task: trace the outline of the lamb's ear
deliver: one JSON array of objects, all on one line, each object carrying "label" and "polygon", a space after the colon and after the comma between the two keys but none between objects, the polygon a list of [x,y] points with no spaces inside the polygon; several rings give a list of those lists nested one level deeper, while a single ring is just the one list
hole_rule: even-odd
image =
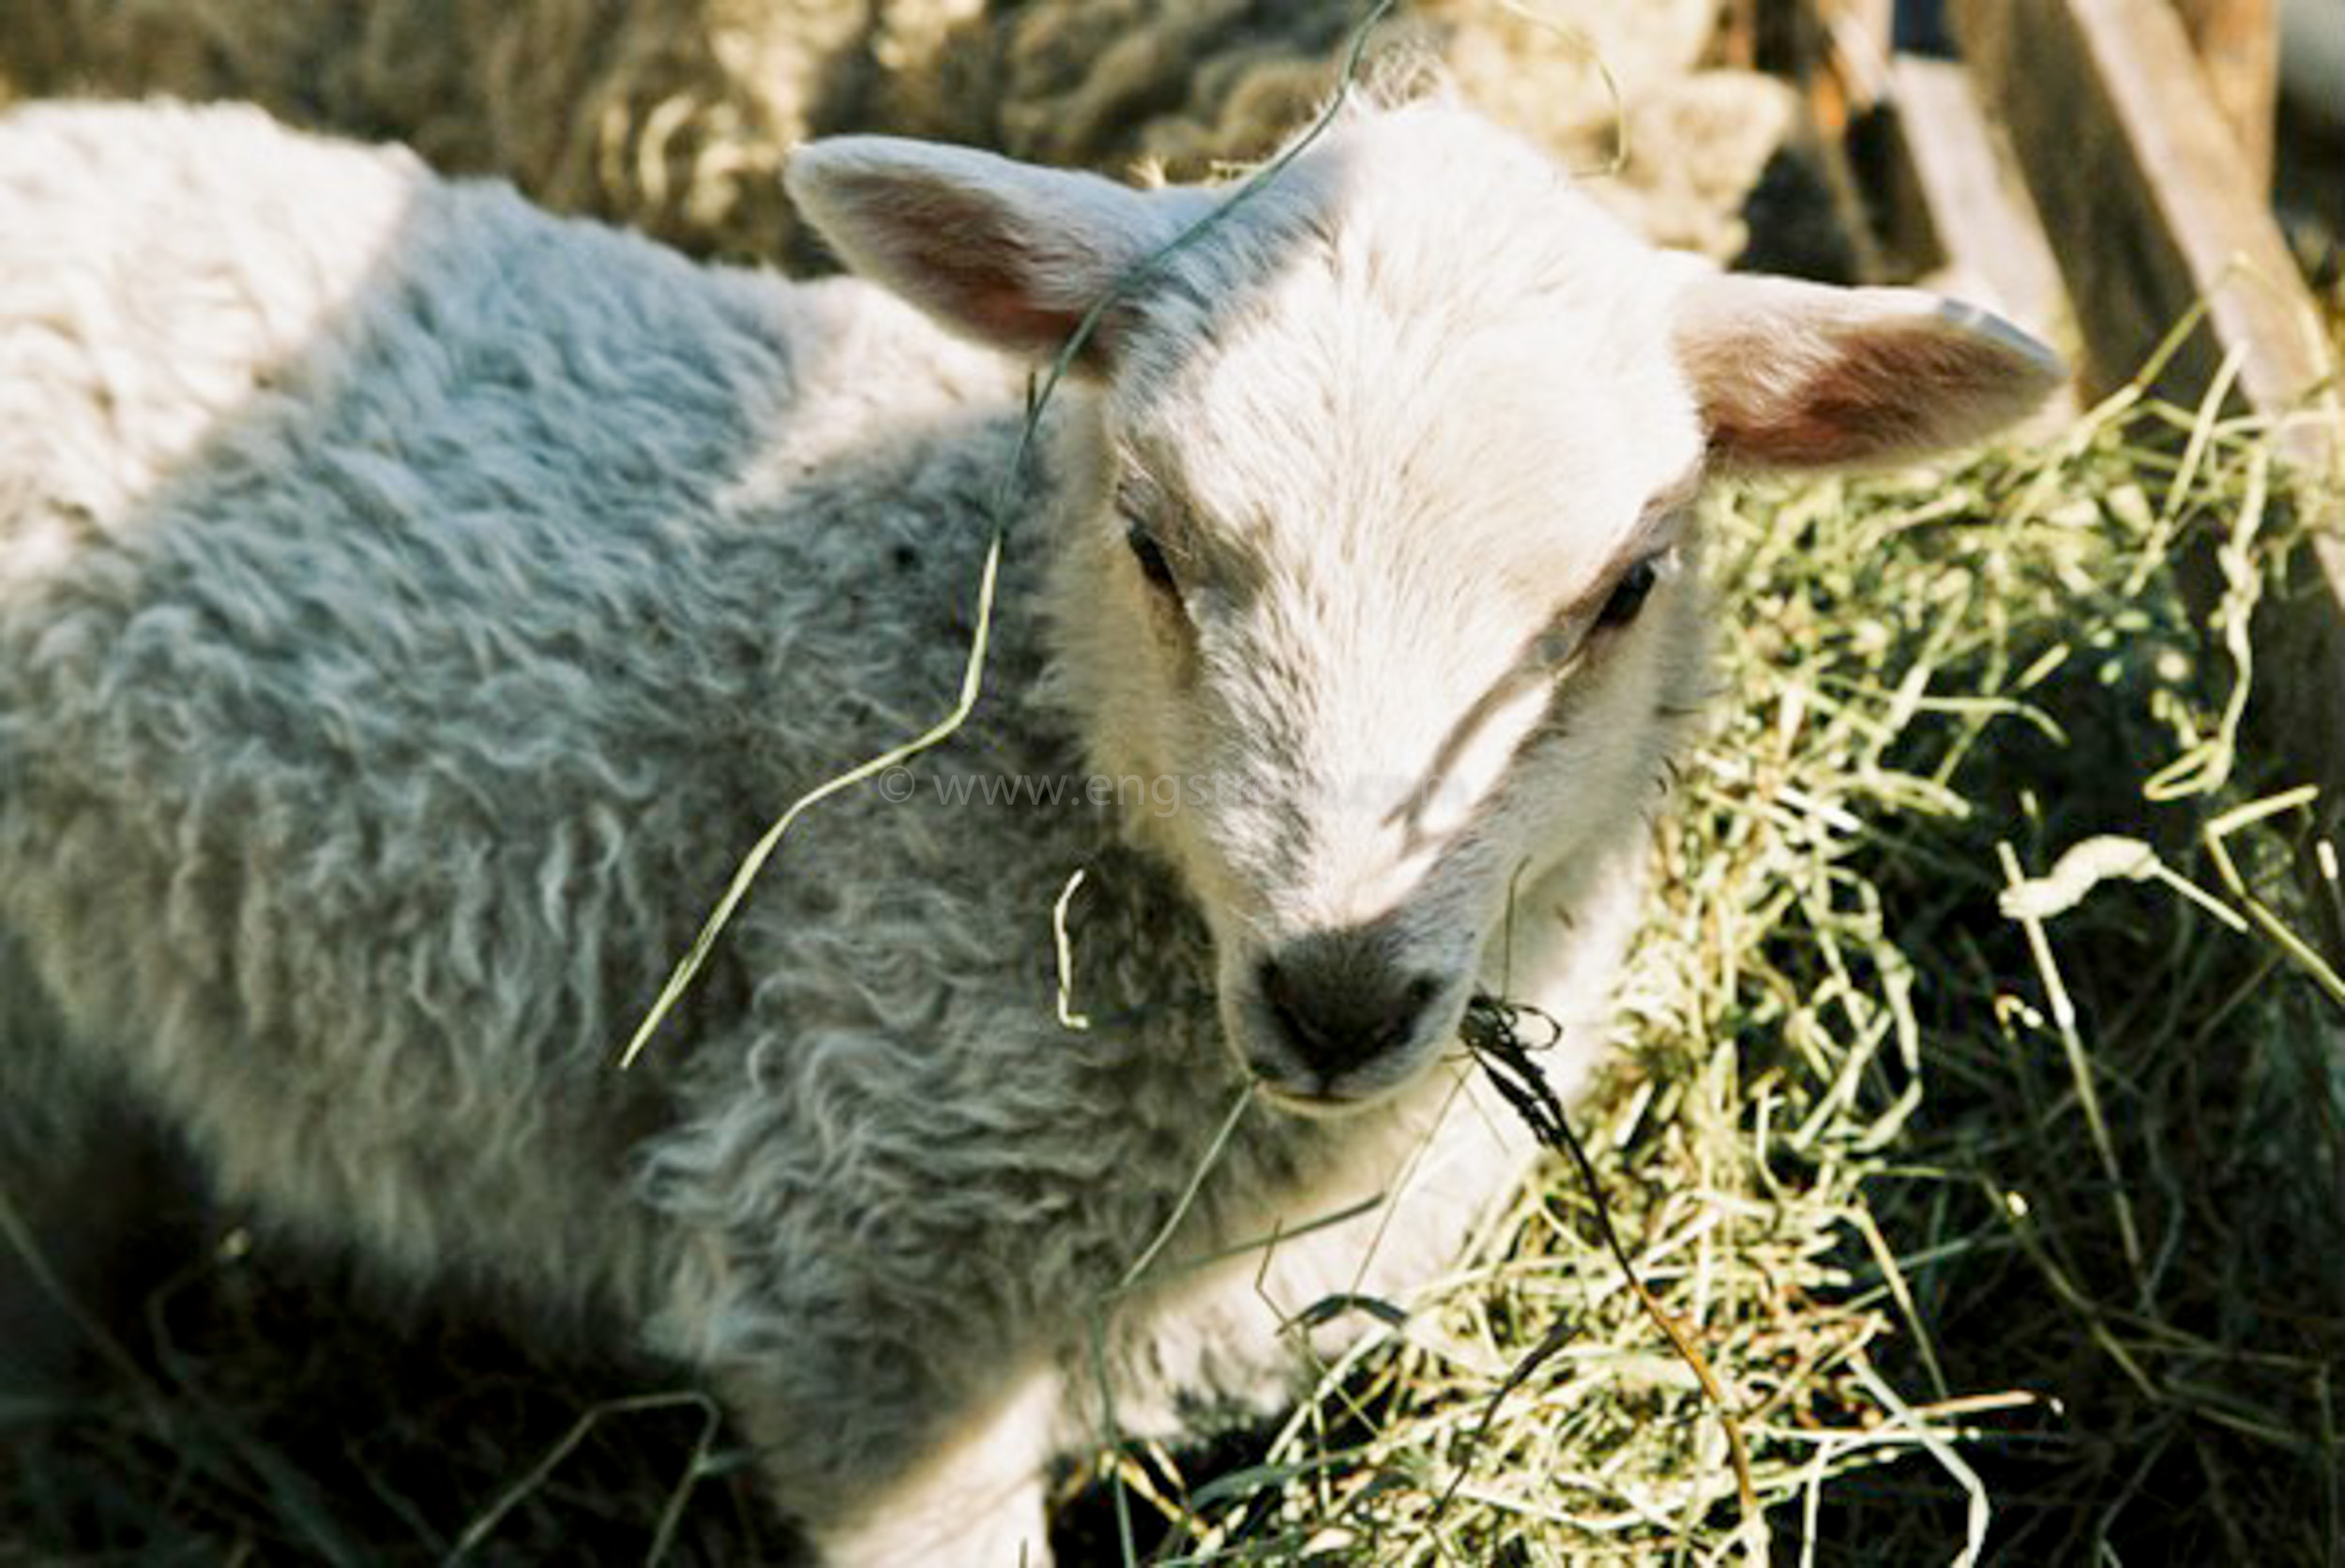
[{"label": "lamb's ear", "polygon": [[[1092,174],[1041,169],[972,149],[885,137],[851,136],[810,142],[791,153],[784,180],[794,202],[851,269],[892,290],[955,330],[1008,352],[1039,358],[1055,354],[1085,316],[1134,265],[1180,232],[1191,192],[1140,192]],[[1087,345],[1083,359],[1095,368],[1113,355],[1115,321],[1103,318]]]},{"label": "lamb's ear", "polygon": [[1801,468],[1890,461],[1963,445],[1985,436],[2029,413],[2065,378],[2065,367],[2049,347],[1990,313],[1914,290],[1838,287],[1770,278],[1711,274],[1690,282],[1679,296],[1673,332],[1679,357],[1696,391],[1715,463],[1729,469]]}]

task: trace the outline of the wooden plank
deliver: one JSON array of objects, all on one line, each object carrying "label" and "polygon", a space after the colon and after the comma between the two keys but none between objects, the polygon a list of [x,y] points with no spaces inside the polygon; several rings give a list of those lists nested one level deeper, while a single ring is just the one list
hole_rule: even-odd
[{"label": "wooden plank", "polygon": [[1726,68],[1747,70],[1756,68],[1760,56],[1760,0],[1722,0],[1714,46],[1718,63]]},{"label": "wooden plank", "polygon": [[2314,535],[2298,557],[2290,593],[2268,596],[2257,625],[2259,722],[2262,738],[2329,789],[2331,808],[2345,798],[2345,520],[2337,502],[2345,477],[2345,414],[2314,308],[2257,187],[2244,177],[2230,130],[2210,98],[2180,21],[2164,0],[1955,0],[1956,30],[1986,106],[2005,122],[2068,284],[2093,384],[2103,390],[2128,382],[2196,300],[2209,302],[2208,323],[2170,363],[2157,388],[2175,402],[2196,403],[2229,356],[2237,356],[2237,391],[2251,408],[2289,417],[2281,448],[2306,482],[2292,492]]},{"label": "wooden plank", "polygon": [[1839,83],[1851,118],[1874,110],[1886,98],[1889,89],[1887,71],[1893,47],[1894,0],[1822,0],[1815,14],[1820,46],[1828,73]]},{"label": "wooden plank", "polygon": [[2201,63],[2216,107],[2228,123],[2241,153],[2246,178],[2259,192],[2270,190],[2274,167],[2279,45],[2277,0],[2172,0]]},{"label": "wooden plank", "polygon": [[[2180,23],[2162,0],[1956,0],[1957,29],[1984,101],[2005,123],[2069,282],[2096,384],[2104,389],[2128,381],[2195,300],[2210,300],[2213,333],[2181,357],[2169,380],[2185,398],[2206,386],[2224,353],[2242,354],[2241,386],[2254,406],[2270,411],[2292,406],[2330,373],[2325,352],[2310,324],[2318,319],[2275,222],[2241,174],[2227,126],[2212,106]],[[2293,444],[2299,459],[2332,461],[2337,431],[2306,421]]]},{"label": "wooden plank", "polygon": [[1973,89],[1969,75],[1955,62],[1897,53],[1887,63],[1888,99],[1925,239],[1944,268],[1943,287],[2001,312],[2035,334],[2056,343],[2074,337],[2058,262],[2031,203]]}]

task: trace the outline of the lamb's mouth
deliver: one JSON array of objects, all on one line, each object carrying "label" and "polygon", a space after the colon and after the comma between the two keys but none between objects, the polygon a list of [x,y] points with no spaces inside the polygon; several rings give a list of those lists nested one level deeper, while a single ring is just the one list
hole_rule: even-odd
[{"label": "lamb's mouth", "polygon": [[1255,1095],[1280,1111],[1309,1118],[1334,1120],[1359,1114],[1391,1099],[1403,1084],[1364,1093],[1297,1088],[1257,1074],[1252,1080]]},{"label": "lamb's mouth", "polygon": [[1339,1118],[1370,1110],[1399,1097],[1422,1081],[1441,1060],[1462,1056],[1464,1049],[1456,1022],[1443,1032],[1438,1042],[1415,1041],[1333,1075],[1272,1054],[1256,1055],[1241,1049],[1240,1062],[1257,1097],[1278,1110],[1309,1117]]}]

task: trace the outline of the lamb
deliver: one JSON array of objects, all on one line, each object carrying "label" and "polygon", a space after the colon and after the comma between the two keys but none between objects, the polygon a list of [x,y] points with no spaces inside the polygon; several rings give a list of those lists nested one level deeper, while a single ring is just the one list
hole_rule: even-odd
[{"label": "lamb", "polygon": [[[1565,1030],[1545,1065],[1566,1093],[1600,1059],[1609,978],[1634,929],[1645,816],[1702,691],[1697,487],[1709,473],[1891,460],[1977,437],[2033,405],[2057,373],[2046,351],[1996,321],[1921,295],[1725,276],[1633,238],[1535,153],[1432,89],[1354,104],[1257,186],[1139,189],[959,148],[868,137],[813,143],[791,158],[789,194],[859,277],[803,283],[689,263],[640,237],[535,211],[502,185],[443,182],[408,155],[311,139],[241,108],[28,106],[0,121],[0,1184],[51,1254],[0,1271],[0,1319],[28,1322],[123,1153],[124,1107],[185,1146],[219,1199],[417,1289],[474,1289],[525,1321],[599,1324],[694,1368],[730,1403],[781,1508],[831,1564],[1044,1562],[1041,1467],[1102,1432],[1169,1434],[1200,1409],[1266,1410],[1359,1319],[1305,1310],[1337,1297],[1407,1302],[1524,1168],[1526,1141],[1457,1046],[1476,994],[1538,1007]],[[773,811],[949,707],[961,680],[994,517],[1006,532],[983,692],[966,725],[907,768],[806,817],[673,1018],[628,1071],[613,1054]],[[1028,374],[1090,319],[1020,470]],[[1065,971],[1051,915],[1075,871]]]}]

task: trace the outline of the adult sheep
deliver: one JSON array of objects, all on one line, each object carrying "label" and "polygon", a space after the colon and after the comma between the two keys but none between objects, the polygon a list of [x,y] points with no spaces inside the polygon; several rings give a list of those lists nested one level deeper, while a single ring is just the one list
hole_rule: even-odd
[{"label": "adult sheep", "polygon": [[[1405,1300],[1520,1169],[1525,1143],[1457,1048],[1469,999],[1500,992],[1565,1022],[1548,1070],[1568,1087],[1598,1049],[1608,980],[1634,917],[1644,815],[1702,682],[1694,489],[1709,471],[1886,459],[1974,437],[2032,405],[2054,373],[2042,349],[1993,322],[1922,296],[1722,277],[1645,248],[1505,134],[1436,97],[1354,108],[1252,193],[1126,188],[954,148],[866,138],[809,145],[791,163],[791,194],[864,279],[802,284],[689,264],[642,239],[536,212],[500,186],[442,183],[409,157],[310,140],[239,109],[29,107],[0,128],[0,1173],[38,1234],[63,1238],[121,1158],[113,1108],[129,1104],[188,1143],[220,1199],[420,1284],[480,1284],[525,1315],[604,1322],[706,1373],[756,1444],[775,1498],[835,1564],[1040,1560],[1040,1467],[1112,1410],[1123,1432],[1164,1431],[1197,1404],[1280,1400],[1304,1353],[1286,1318],[1346,1292]],[[612,1055],[768,813],[948,705],[962,675],[980,561],[1026,415],[1021,379],[1099,308],[1012,504],[985,692],[968,724],[911,770],[807,818],[673,1023],[628,1073]],[[1060,1022],[1051,911],[1076,869],[1068,981],[1087,1030]],[[0,1310],[29,1320],[40,1287],[21,1262],[0,1277]]]},{"label": "adult sheep", "polygon": [[792,246],[779,176],[783,151],[817,125],[869,126],[867,100],[888,78],[884,59],[919,56],[964,7],[952,0],[0,0],[0,98],[82,96],[248,100],[308,128],[401,140],[443,172],[503,176],[552,209],[626,223],[699,255],[773,258]]},{"label": "adult sheep", "polygon": [[[71,95],[251,100],[308,128],[403,141],[444,173],[502,176],[551,209],[624,223],[701,257],[812,262],[818,254],[782,198],[778,173],[787,148],[812,133],[877,130],[971,143],[1028,158],[1110,171],[1154,159],[1180,173],[1260,156],[1327,90],[1367,0],[0,0],[0,99]],[[1697,68],[1717,46],[1718,0],[1546,0],[1529,11],[1474,0],[1411,0],[1381,32],[1394,52],[1438,53],[1462,96],[1573,167],[1603,167],[1625,139],[1626,164],[1589,188],[1651,237],[1725,259],[1759,255],[1823,278],[1846,274],[1845,246],[1819,218],[1829,208],[1791,86],[1755,72]]]}]

